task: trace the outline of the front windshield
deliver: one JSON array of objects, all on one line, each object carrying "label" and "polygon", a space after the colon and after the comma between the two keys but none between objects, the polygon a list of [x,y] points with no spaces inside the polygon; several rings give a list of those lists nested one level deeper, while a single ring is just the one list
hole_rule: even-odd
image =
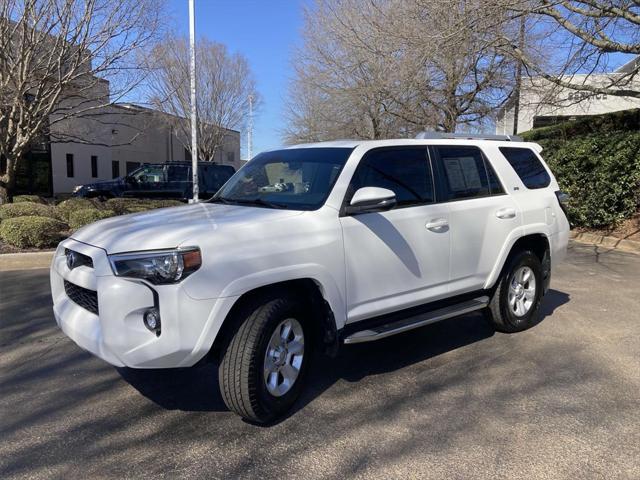
[{"label": "front windshield", "polygon": [[351,148],[299,148],[262,153],[249,162],[230,179],[211,201],[216,202],[251,205],[272,208],[285,208],[297,210],[314,210],[320,207],[325,201],[352,150]]}]

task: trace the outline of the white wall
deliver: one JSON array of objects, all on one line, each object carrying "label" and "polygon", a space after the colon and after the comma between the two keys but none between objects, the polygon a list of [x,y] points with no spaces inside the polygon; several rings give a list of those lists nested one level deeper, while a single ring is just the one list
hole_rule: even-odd
[{"label": "white wall", "polygon": [[[523,80],[522,91],[520,99],[520,109],[518,117],[518,133],[530,130],[533,126],[534,117],[541,116],[569,116],[596,115],[629,109],[640,108],[640,99],[607,95],[587,96],[581,92],[557,87],[549,82],[538,78]],[[512,104],[497,116],[496,133],[501,134],[513,134],[513,122],[514,110]],[[593,76],[588,79],[583,76],[573,76],[571,82],[576,83],[583,81],[592,84],[601,84],[608,78],[604,76]],[[640,89],[640,81],[636,81],[633,88]]]},{"label": "white wall", "polygon": [[[185,161],[185,145],[178,134],[164,120],[161,113],[141,108],[108,107],[104,109],[99,117],[91,118],[72,118],[52,125],[52,137],[51,150],[53,187],[54,195],[59,194],[70,193],[75,186],[112,178],[112,161],[119,161],[121,175],[126,174],[126,162],[146,163],[176,161]],[[216,156],[215,162],[222,164],[230,164],[227,156],[228,152],[233,152],[234,160],[231,164],[237,169],[241,166],[240,155],[240,133],[229,130],[223,147]],[[61,138],[70,134],[85,140],[90,144],[55,142],[55,138]],[[67,177],[66,154],[74,154],[74,178]],[[98,178],[91,177],[91,155],[98,156]]]}]

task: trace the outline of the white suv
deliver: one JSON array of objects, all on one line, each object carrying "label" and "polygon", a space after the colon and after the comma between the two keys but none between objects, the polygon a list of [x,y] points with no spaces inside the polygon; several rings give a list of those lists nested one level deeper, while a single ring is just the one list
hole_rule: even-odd
[{"label": "white suv", "polygon": [[255,422],[268,422],[285,412],[299,395],[314,347],[334,355],[342,344],[372,341],[471,311],[485,309],[496,330],[518,332],[535,325],[541,299],[548,288],[552,268],[564,257],[570,230],[556,181],[540,156],[540,146],[504,138],[455,138],[444,135],[424,135],[416,140],[344,141],[304,145],[260,154],[236,173],[212,199],[201,203],[102,220],[78,231],[59,245],[50,270],[55,319],[63,331],[80,346],[115,366],[139,368],[189,367],[206,358],[219,362],[219,386],[228,408]]}]

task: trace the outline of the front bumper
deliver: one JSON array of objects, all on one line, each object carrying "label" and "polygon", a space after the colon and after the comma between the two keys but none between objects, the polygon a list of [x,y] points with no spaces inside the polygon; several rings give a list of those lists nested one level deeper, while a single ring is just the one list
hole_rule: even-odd
[{"label": "front bumper", "polygon": [[[191,366],[203,357],[209,350],[231,302],[232,298],[196,300],[188,296],[181,284],[157,286],[138,280],[113,276],[106,252],[102,249],[69,238],[60,244],[53,258],[50,275],[54,314],[57,322],[64,333],[82,348],[115,366],[141,368],[167,368]],[[65,289],[65,281],[93,292],[97,292],[98,313],[93,313],[70,298]],[[159,308],[162,328],[159,336],[147,329],[143,322],[143,314],[149,307]],[[91,258],[93,266],[81,265],[70,270],[66,263],[65,249],[69,249]]]}]

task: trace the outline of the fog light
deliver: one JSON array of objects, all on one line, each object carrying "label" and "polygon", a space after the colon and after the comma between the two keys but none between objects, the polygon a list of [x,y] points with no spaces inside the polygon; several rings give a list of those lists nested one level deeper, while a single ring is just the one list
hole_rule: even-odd
[{"label": "fog light", "polygon": [[146,327],[158,335],[160,334],[160,328],[161,324],[159,311],[155,308],[151,308],[146,310],[143,316],[143,320]]}]

